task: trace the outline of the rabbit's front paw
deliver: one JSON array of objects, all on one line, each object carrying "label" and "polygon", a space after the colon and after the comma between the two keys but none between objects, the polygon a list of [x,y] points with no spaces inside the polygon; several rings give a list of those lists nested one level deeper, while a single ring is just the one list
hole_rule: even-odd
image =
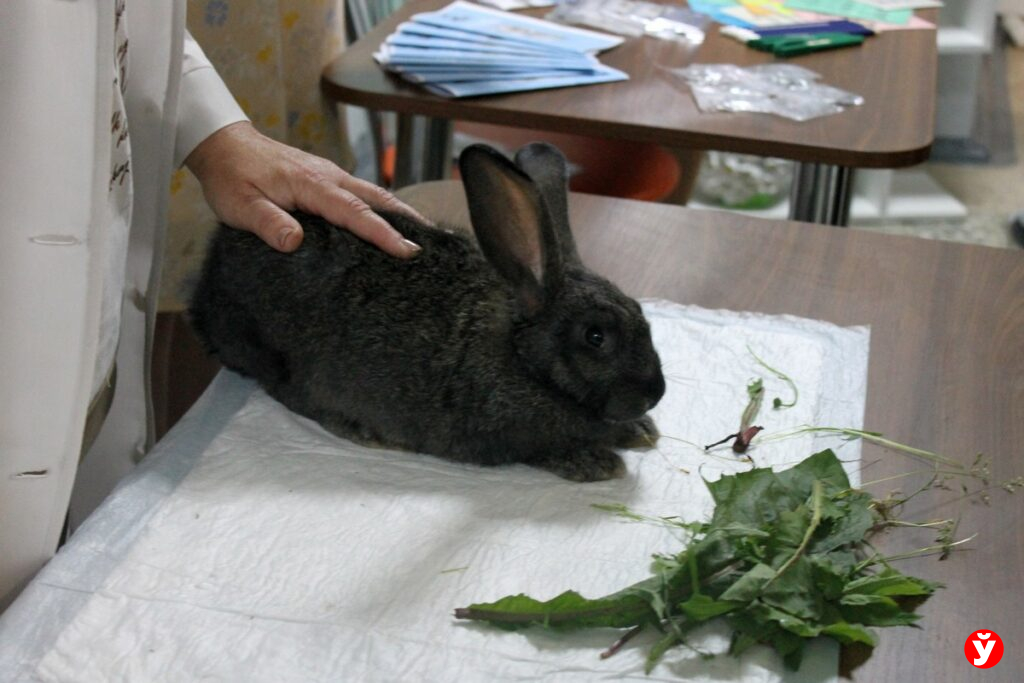
[{"label": "rabbit's front paw", "polygon": [[660,433],[653,419],[648,414],[635,420],[622,424],[620,429],[615,435],[612,445],[619,448],[638,450],[648,450],[655,447],[660,436]]},{"label": "rabbit's front paw", "polygon": [[621,478],[626,472],[625,464],[621,457],[613,451],[603,448],[586,448],[566,457],[539,462],[537,465],[571,481],[584,482],[602,481],[615,478]]}]

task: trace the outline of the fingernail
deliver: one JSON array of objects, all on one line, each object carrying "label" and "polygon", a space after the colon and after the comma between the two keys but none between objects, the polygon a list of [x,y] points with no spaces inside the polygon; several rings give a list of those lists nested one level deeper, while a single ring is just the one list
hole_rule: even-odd
[{"label": "fingernail", "polygon": [[429,226],[436,227],[436,223],[421,214],[420,215],[417,211],[414,215],[417,220],[424,224]]},{"label": "fingernail", "polygon": [[416,243],[411,241],[407,239],[403,239],[402,242],[405,246],[407,250],[407,254],[410,256],[414,256],[419,254],[422,251],[422,247]]},{"label": "fingernail", "polygon": [[294,228],[286,228],[280,232],[278,237],[279,245],[282,249],[286,249],[288,245],[287,244],[291,235],[295,232]]}]

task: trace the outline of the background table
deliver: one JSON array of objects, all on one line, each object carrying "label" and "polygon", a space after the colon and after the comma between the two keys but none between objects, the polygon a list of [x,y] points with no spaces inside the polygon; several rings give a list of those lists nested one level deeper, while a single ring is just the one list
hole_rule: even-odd
[{"label": "background table", "polygon": [[[750,65],[774,61],[772,56],[749,48],[712,30],[700,47],[649,38],[627,39],[623,45],[601,54],[601,62],[630,74],[629,81],[463,100],[442,99],[386,73],[371,56],[387,35],[414,13],[439,9],[450,0],[413,0],[350,47],[324,70],[321,86],[328,97],[347,104],[435,118],[427,139],[437,155],[428,158],[426,170],[409,168],[409,126],[399,132],[399,167],[407,180],[439,178],[447,165],[445,139],[451,130],[441,123],[456,119],[643,142],[701,150],[709,149],[787,158],[798,162],[791,208],[792,218],[844,225],[848,215],[853,168],[897,168],[926,160],[933,139],[936,61],[936,33],[932,30],[893,31],[874,36],[859,47],[812,54],[787,61],[819,72],[827,83],[865,96],[865,104],[840,114],[802,123],[760,114],[701,114],[684,82],[669,71],[696,62]],[[936,20],[936,9],[918,12],[925,19]]]},{"label": "background table", "polygon": [[[824,319],[842,325],[870,324],[872,332],[865,425],[899,441],[970,460],[977,451],[991,455],[995,480],[1024,473],[1024,261],[1019,252],[741,217],[731,214],[584,195],[571,195],[570,210],[581,258],[594,270],[612,279],[632,296],[668,298],[686,304]],[[994,490],[992,505],[935,506],[935,497],[921,497],[913,518],[963,515],[959,535],[979,534],[968,550],[941,563],[930,557],[901,563],[903,570],[948,585],[923,606],[923,629],[888,629],[871,657],[855,649],[844,650],[843,668],[856,681],[960,682],[979,679],[964,657],[964,642],[975,629],[996,630],[1008,646],[1003,659],[984,680],[1017,683],[1024,679],[1024,617],[1019,583],[1024,570],[1024,492],[1013,497]],[[179,483],[196,458],[243,401],[252,383],[223,374],[186,417],[84,526],[0,621],[0,675],[27,671],[129,547],[156,505]],[[401,196],[433,219],[466,224],[466,209],[460,183],[448,181],[407,188]],[[865,445],[866,479],[879,479],[915,467],[910,459]],[[896,552],[931,543],[930,533],[910,540],[904,534],[881,540],[886,551]],[[892,482],[872,487],[880,497],[896,486]]]}]

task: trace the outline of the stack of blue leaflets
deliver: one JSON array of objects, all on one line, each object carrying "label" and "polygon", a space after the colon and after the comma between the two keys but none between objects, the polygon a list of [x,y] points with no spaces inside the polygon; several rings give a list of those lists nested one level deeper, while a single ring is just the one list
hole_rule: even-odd
[{"label": "stack of blue leaflets", "polygon": [[458,0],[440,10],[416,14],[386,39],[374,56],[377,62],[388,70],[441,96],[458,98],[627,80],[628,74],[600,63],[594,54],[621,44],[623,38],[492,9]]}]

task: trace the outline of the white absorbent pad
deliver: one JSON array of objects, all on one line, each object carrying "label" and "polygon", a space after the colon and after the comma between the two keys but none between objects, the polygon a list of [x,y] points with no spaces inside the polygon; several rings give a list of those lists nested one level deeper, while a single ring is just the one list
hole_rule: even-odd
[{"label": "white absorbent pad", "polygon": [[[749,468],[726,445],[709,455],[687,442],[705,445],[737,430],[751,379],[764,378],[767,398],[758,421],[770,435],[805,425],[862,427],[869,331],[790,317],[706,310],[649,300],[644,304],[669,387],[653,414],[664,436],[655,451],[625,453],[626,478],[581,485],[523,465],[484,469],[417,454],[365,448],[339,439],[256,390],[152,517],[136,542],[40,660],[36,674],[45,681],[243,681],[247,683],[298,681],[528,681],[662,680],[829,681],[837,678],[837,648],[824,640],[811,648],[799,673],[786,672],[780,660],[767,648],[755,648],[739,660],[724,655],[708,662],[684,647],[673,649],[649,677],[643,676],[643,659],[654,635],[637,638],[615,656],[601,661],[597,655],[622,633],[612,630],[554,633],[536,629],[515,633],[453,619],[453,608],[523,592],[544,600],[571,588],[590,598],[608,594],[649,576],[650,554],[679,552],[682,541],[663,527],[621,521],[592,504],[622,503],[641,513],[697,520],[707,518],[711,501],[702,480]],[[759,445],[752,453],[758,465],[789,466],[823,448],[834,447],[856,483],[859,454],[856,444],[806,435]],[[791,398],[790,387],[755,361],[750,351],[792,378],[800,392],[795,408],[772,410],[772,397]],[[711,626],[693,637],[691,644],[705,651],[724,652],[728,634]]]}]

